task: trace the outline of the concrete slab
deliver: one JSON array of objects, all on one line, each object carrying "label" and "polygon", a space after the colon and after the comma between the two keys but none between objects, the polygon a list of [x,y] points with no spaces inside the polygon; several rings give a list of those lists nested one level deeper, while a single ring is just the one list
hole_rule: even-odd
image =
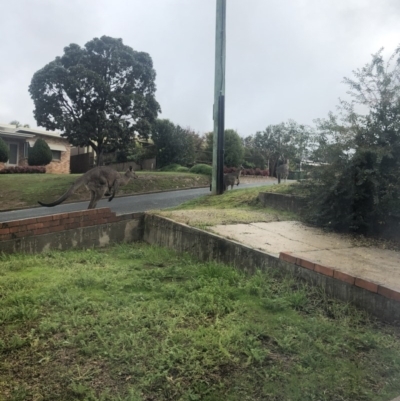
[{"label": "concrete slab", "polygon": [[213,226],[208,229],[220,235],[276,256],[281,252],[290,252],[316,263],[327,266],[359,278],[385,286],[400,292],[400,252],[372,247],[354,243],[349,236],[332,233],[326,233],[320,229],[306,226],[298,222],[286,221],[282,222],[259,223]]},{"label": "concrete slab", "polygon": [[353,247],[345,249],[335,249],[320,251],[310,251],[296,252],[296,254],[312,261],[326,266],[333,267],[337,270],[350,274],[354,277],[358,277],[377,284],[384,285],[389,288],[400,290],[400,253],[394,251],[363,247]]}]

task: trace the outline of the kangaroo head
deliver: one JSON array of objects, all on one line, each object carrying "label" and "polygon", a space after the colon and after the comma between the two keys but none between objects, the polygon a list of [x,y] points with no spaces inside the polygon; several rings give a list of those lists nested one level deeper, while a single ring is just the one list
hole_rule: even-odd
[{"label": "kangaroo head", "polygon": [[130,179],[137,179],[138,177],[132,167],[133,166],[129,166],[129,170],[126,171],[125,176]]}]

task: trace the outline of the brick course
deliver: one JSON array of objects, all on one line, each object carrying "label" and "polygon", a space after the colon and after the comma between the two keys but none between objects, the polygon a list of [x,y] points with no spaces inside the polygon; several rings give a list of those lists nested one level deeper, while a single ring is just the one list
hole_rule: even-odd
[{"label": "brick course", "polygon": [[336,270],[332,267],[324,266],[305,259],[290,252],[281,252],[279,256],[280,259],[293,264],[312,270],[316,272],[339,280],[351,285],[362,288],[373,293],[378,293],[384,297],[398,301],[400,301],[400,292],[387,288],[376,283],[360,278],[354,277],[349,274]]},{"label": "brick course", "polygon": [[100,208],[68,213],[63,213],[54,215],[32,218],[18,220],[0,223],[0,240],[8,240],[27,236],[38,235],[83,227],[112,223],[120,220],[109,208]]}]

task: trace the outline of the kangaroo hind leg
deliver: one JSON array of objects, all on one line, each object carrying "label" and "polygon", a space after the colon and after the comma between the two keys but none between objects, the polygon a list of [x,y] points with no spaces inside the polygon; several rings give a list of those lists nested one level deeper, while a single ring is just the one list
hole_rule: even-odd
[{"label": "kangaroo hind leg", "polygon": [[91,199],[89,204],[88,209],[93,209],[96,207],[97,203],[103,196],[107,188],[105,187],[99,187],[95,189],[91,189]]},{"label": "kangaroo hind leg", "polygon": [[111,196],[109,197],[108,201],[110,202],[114,198],[116,193],[117,193],[119,187],[119,183],[120,182],[116,181],[113,186],[112,191],[112,192],[110,191]]}]

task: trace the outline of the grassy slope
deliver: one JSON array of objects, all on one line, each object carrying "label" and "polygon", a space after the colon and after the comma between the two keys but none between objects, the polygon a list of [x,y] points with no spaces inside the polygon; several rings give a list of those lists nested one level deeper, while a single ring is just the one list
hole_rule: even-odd
[{"label": "grassy slope", "polygon": [[[40,200],[47,202],[54,200],[61,196],[80,175],[32,174],[11,174],[9,175],[0,175],[0,182],[2,189],[0,195],[0,210],[9,209],[17,207],[27,207],[37,205],[37,201]],[[126,186],[120,188],[119,195],[140,193],[161,190],[184,188],[196,186],[205,186],[209,185],[209,177],[200,175],[185,173],[180,173],[138,172],[139,179],[132,181]],[[90,198],[89,192],[82,186],[68,201],[89,200]]]},{"label": "grassy slope", "polygon": [[303,196],[307,196],[309,194],[307,190],[304,185],[299,184],[301,183],[293,182],[295,183],[287,184],[283,184],[269,186],[265,188],[265,192],[270,192],[286,194]]},{"label": "grassy slope", "polygon": [[204,196],[184,203],[176,207],[161,211],[156,211],[157,214],[200,228],[220,224],[225,224],[278,221],[289,220],[298,220],[298,216],[292,213],[263,207],[258,200],[258,194],[266,190],[269,186],[265,187],[260,187],[228,191],[219,196]]},{"label": "grassy slope", "polygon": [[0,398],[6,400],[147,400],[165,400],[290,401],[388,400],[400,394],[400,334],[398,328],[380,325],[347,304],[327,299],[321,292],[287,278],[261,273],[248,277],[232,268],[214,263],[202,264],[187,256],[142,244],[116,246],[102,250],[54,252],[48,254],[3,256],[0,262]]}]

